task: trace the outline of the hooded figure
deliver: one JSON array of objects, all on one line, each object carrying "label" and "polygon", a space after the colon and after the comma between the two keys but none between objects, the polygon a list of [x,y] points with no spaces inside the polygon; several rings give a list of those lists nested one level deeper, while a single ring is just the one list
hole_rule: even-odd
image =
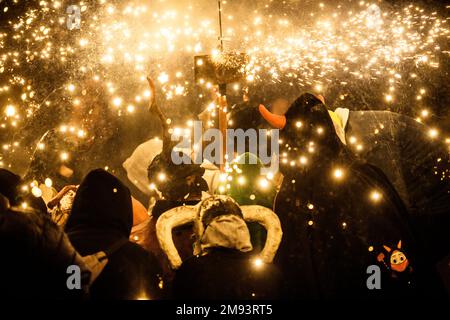
[{"label": "hooded figure", "polygon": [[130,234],[133,222],[132,201],[130,191],[116,178],[104,170],[98,169],[89,173],[78,188],[74,201],[71,214],[66,224],[65,229],[75,248],[83,255],[91,254],[103,250],[107,255],[109,261],[105,268],[91,288],[91,298],[96,299],[155,299],[161,296],[162,281],[159,276],[161,270],[155,257],[140,246],[129,241]]},{"label": "hooded figure", "polygon": [[[284,119],[284,127],[280,134],[280,169],[285,177],[275,203],[275,211],[278,215],[285,235],[275,262],[280,266],[287,280],[284,285],[286,298],[351,297],[361,298],[375,296],[404,298],[426,290],[440,288],[426,255],[416,244],[408,222],[408,216],[404,204],[382,171],[375,167],[358,161],[341,142],[335,132],[333,123],[323,102],[311,94],[303,94],[291,106]],[[402,252],[408,259],[411,272],[401,276],[379,255],[385,246],[394,247],[401,240]],[[369,290],[366,284],[368,277],[366,270],[371,265],[379,265],[382,271],[382,290]]]},{"label": "hooded figure", "polygon": [[[47,217],[32,210],[9,206],[9,201],[4,197],[0,195],[0,251],[2,255],[2,261],[0,265],[0,294],[3,299],[83,299],[87,293],[87,288],[90,283],[91,273],[82,258],[74,249],[63,231]],[[81,272],[80,287],[69,290],[68,283],[72,283],[69,278],[73,274],[67,271],[70,266],[78,266]]]},{"label": "hooded figure", "polygon": [[[157,234],[161,247],[166,253],[173,268],[177,270],[173,284],[173,294],[176,299],[266,299],[279,297],[280,276],[277,270],[271,263],[280,242],[282,234],[279,221],[275,214],[269,209],[259,206],[245,206],[239,207],[232,198],[225,196],[214,196],[206,199],[194,207],[185,206],[172,209],[161,216],[157,223]],[[194,246],[194,256],[182,262],[173,242],[171,232],[174,227],[193,221],[196,238]],[[246,221],[260,222],[268,231],[267,242],[259,258],[251,254],[252,246]]]},{"label": "hooded figure", "polygon": [[[417,237],[419,245],[429,254],[430,260],[437,262],[450,254],[450,235],[448,231],[450,224],[450,157],[448,149],[440,140],[433,136],[434,132],[423,124],[407,116],[393,112],[368,110],[360,111],[355,111],[344,108],[339,108],[334,111],[327,110],[333,123],[336,134],[341,142],[349,147],[358,159],[376,166],[381,169],[395,188],[406,206],[411,225]],[[286,119],[282,113],[274,114],[268,111],[264,106],[260,106],[260,111],[263,117],[276,128],[283,128],[286,124]],[[323,97],[318,97],[324,103]]]}]

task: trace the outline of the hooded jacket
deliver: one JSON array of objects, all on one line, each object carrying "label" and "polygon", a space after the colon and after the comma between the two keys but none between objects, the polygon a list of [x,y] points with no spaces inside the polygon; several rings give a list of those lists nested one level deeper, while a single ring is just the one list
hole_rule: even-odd
[{"label": "hooded jacket", "polygon": [[129,241],[132,224],[132,202],[130,192],[122,182],[104,170],[98,169],[89,173],[82,182],[75,197],[71,214],[66,224],[65,229],[71,241],[77,250],[83,255],[87,255],[102,251],[108,252],[113,248],[117,249],[108,258],[108,263],[103,271],[91,287],[91,298],[96,299],[155,299],[161,297],[162,292],[159,286],[162,285],[159,266],[155,257],[138,245]]}]

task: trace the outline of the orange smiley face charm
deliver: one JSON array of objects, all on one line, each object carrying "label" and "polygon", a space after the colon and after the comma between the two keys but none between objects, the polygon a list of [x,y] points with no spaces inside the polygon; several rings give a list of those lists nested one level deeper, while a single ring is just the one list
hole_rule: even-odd
[{"label": "orange smiley face charm", "polygon": [[405,271],[409,264],[409,263],[406,257],[403,252],[396,250],[392,253],[392,254],[390,258],[391,269],[398,272],[401,272]]},{"label": "orange smiley face charm", "polygon": [[[395,248],[390,257],[390,263],[391,269],[398,272],[402,272],[406,270],[409,266],[409,262],[405,254],[401,251],[400,252],[401,246],[401,240],[400,240],[397,246],[397,250]],[[386,251],[390,252],[393,250],[392,249],[386,246],[382,246],[384,247]]]}]

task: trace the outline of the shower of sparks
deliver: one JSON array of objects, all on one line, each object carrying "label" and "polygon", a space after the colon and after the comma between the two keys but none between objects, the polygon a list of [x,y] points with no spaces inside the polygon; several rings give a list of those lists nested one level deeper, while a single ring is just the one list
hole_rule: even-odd
[{"label": "shower of sparks", "polygon": [[[195,84],[193,73],[193,55],[217,53],[217,14],[215,1],[69,1],[53,1],[47,0],[8,21],[9,28],[0,31],[0,99],[6,103],[0,106],[0,131],[5,132],[18,132],[40,111],[54,112],[54,106],[69,102],[74,109],[83,104],[86,93],[85,80],[87,76],[106,92],[111,110],[119,117],[130,116],[146,107],[152,95],[146,84],[146,76],[150,74],[158,86],[158,103],[167,110],[176,104],[174,100],[195,96],[202,104],[199,109],[207,109],[215,117],[217,105],[212,101],[204,101],[213,85],[202,79]],[[398,92],[408,84],[416,98],[418,122],[427,119],[430,113],[420,102],[428,94],[420,76],[429,71],[440,67],[439,56],[450,54],[439,46],[439,39],[449,39],[448,20],[415,5],[394,9],[382,3],[360,1],[357,6],[319,4],[297,21],[290,6],[271,11],[272,1],[262,1],[258,8],[234,10],[232,1],[223,1],[224,34],[229,40],[225,44],[227,50],[247,53],[249,57],[245,80],[230,87],[231,91],[239,92],[244,87],[268,82],[323,93],[332,85],[341,85],[341,100],[352,94],[358,81],[376,81],[381,103],[387,108],[394,106],[402,97]],[[67,29],[67,6],[75,4],[80,12],[81,23],[79,29]],[[46,73],[50,69],[64,71],[56,82],[52,77],[46,82],[37,81],[32,77],[36,73]],[[81,139],[89,136],[88,129],[80,125],[65,128],[65,132]],[[12,141],[1,141],[3,154],[21,147],[15,133]],[[0,15],[8,13],[21,0],[16,0],[9,8],[5,2],[0,3]],[[357,151],[364,148],[354,137],[349,142]],[[70,154],[65,150],[59,150],[61,161],[69,160]],[[432,129],[430,137],[439,139],[438,129]],[[304,156],[299,160],[302,165],[308,165],[308,158]],[[337,179],[342,177],[341,172],[334,172]],[[5,164],[0,153],[0,166]],[[315,152],[312,145],[308,152]]]}]

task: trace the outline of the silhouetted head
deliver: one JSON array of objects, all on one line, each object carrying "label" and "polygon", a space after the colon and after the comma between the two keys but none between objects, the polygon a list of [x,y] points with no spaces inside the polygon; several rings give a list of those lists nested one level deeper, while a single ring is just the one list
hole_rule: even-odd
[{"label": "silhouetted head", "polygon": [[41,197],[36,197],[28,191],[21,190],[22,181],[21,177],[5,169],[0,169],[0,194],[6,197],[11,205],[12,206],[18,206],[25,203],[30,207],[43,213],[47,213],[47,208],[45,203]]},{"label": "silhouetted head", "polygon": [[78,230],[107,231],[116,233],[120,237],[128,238],[130,234],[133,223],[132,201],[130,191],[119,179],[102,169],[98,169],[90,172],[84,179],[77,191],[74,201],[71,213],[66,224],[65,229],[68,233]]}]

